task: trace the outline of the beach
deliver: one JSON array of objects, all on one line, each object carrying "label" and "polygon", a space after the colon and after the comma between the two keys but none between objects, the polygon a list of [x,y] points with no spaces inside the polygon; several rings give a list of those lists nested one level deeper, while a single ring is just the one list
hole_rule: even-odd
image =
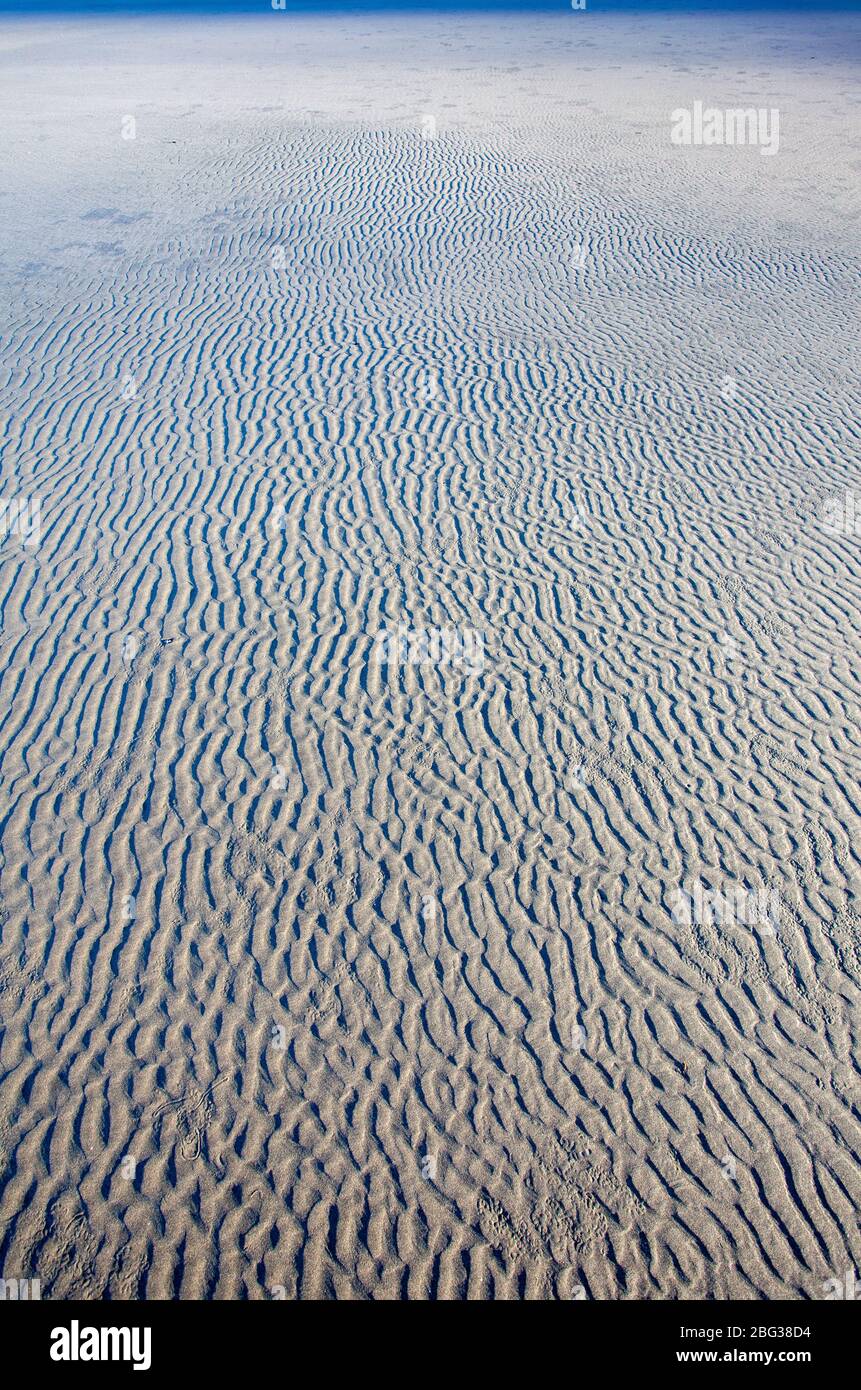
[{"label": "beach", "polygon": [[[618,15],[559,13],[0,20],[2,155],[0,261],[0,1276],[40,1279],[42,1299],[817,1299],[859,1267],[859,533],[857,52],[859,17]],[[724,111],[763,111],[746,129]]]}]

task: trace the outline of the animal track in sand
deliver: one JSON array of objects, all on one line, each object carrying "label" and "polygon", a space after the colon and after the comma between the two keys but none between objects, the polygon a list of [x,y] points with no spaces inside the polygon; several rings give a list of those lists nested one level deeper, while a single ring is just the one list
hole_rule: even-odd
[{"label": "animal track in sand", "polygon": [[309,1007],[306,1016],[306,1023],[310,1026],[314,1026],[325,1019],[341,1012],[341,1005],[338,998],[338,989],[343,984],[356,981],[354,967],[342,960],[331,976],[311,990]]},{"label": "animal track in sand", "polygon": [[162,1127],[166,1116],[173,1119],[175,1128],[174,1143],[178,1144],[180,1157],[185,1160],[192,1160],[200,1157],[207,1125],[214,1115],[213,1093],[229,1079],[223,1076],[204,1089],[192,1089],[178,1098],[165,1101],[154,1113],[152,1123],[157,1143],[161,1143]]},{"label": "animal track in sand", "polygon": [[493,1247],[506,1255],[509,1262],[538,1261],[547,1265],[559,1271],[576,1264],[582,1256],[606,1240],[612,1223],[617,1233],[631,1225],[646,1208],[616,1177],[610,1167],[591,1161],[591,1145],[583,1142],[571,1146],[556,1138],[545,1157],[538,1155],[527,1171],[523,1186],[523,1202],[511,1208],[485,1191],[478,1199],[477,1208],[481,1232]]},{"label": "animal track in sand", "polygon": [[36,1002],[50,987],[44,978],[42,970],[21,960],[17,961],[10,959],[0,964],[0,1017],[10,1016],[25,1007],[30,1011]]},{"label": "animal track in sand", "polygon": [[85,1299],[98,1297],[95,1268],[99,1244],[88,1217],[76,1193],[63,1192],[50,1202],[46,1212],[41,1215],[34,1213],[24,1216],[24,1232],[19,1235],[20,1248],[28,1253],[28,1262],[38,1272],[43,1292],[56,1299]]}]

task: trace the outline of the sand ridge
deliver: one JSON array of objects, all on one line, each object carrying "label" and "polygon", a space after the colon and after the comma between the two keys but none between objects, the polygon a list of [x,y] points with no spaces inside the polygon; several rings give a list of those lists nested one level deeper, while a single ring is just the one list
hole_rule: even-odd
[{"label": "sand ridge", "polygon": [[[857,250],[847,174],[847,64],[826,22],[810,74],[801,20],[655,31],[637,17],[593,27],[579,48],[556,20],[411,20],[232,24],[72,31],[73,53],[97,63],[82,93],[47,26],[21,26],[30,60],[1,47],[11,132],[10,193],[31,189],[0,243],[3,307],[0,377],[4,495],[40,497],[38,545],[8,534],[0,550],[1,825],[0,1273],[40,1276],[46,1297],[811,1298],[858,1261],[858,538],[827,525],[827,503],[857,489]],[[669,145],[669,110],[703,85],[789,105],[779,157],[703,162]],[[718,915],[679,922],[671,894],[690,885],[778,895],[777,929]],[[380,633],[412,633],[412,659],[386,660]]]}]

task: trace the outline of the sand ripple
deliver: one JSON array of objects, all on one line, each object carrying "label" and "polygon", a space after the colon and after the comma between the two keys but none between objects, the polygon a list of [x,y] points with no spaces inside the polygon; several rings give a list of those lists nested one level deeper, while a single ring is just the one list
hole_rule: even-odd
[{"label": "sand ripple", "polygon": [[[433,141],[413,122],[248,115],[218,126],[209,162],[190,155],[181,218],[133,224],[138,253],[11,298],[0,361],[4,493],[41,497],[41,541],[0,548],[2,849],[0,1273],[36,1272],[52,1297],[821,1297],[822,1281],[861,1264],[858,1230],[858,538],[823,526],[826,501],[858,486],[858,436],[850,398],[852,259],[844,247],[725,230],[730,203],[680,210],[607,177],[623,127],[594,116],[575,128],[549,103],[477,130],[445,120]],[[781,918],[772,933],[736,920],[675,921],[670,895],[689,882],[777,894]],[[381,630],[479,632],[483,661],[394,665],[378,659]],[[151,176],[178,180],[167,146]],[[98,235],[125,235],[109,209]]]}]

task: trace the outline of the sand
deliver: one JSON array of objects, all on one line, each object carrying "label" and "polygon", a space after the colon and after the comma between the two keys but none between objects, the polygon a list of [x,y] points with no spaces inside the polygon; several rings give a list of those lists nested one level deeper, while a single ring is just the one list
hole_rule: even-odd
[{"label": "sand", "polygon": [[[0,431],[6,523],[0,554],[0,1021],[0,1276],[40,1278],[43,1298],[812,1299],[859,1266],[859,636],[857,253],[857,17],[615,16],[561,10],[558,15],[23,21],[1,23]],[[675,147],[669,113],[697,102],[780,109],[780,149]]]}]

